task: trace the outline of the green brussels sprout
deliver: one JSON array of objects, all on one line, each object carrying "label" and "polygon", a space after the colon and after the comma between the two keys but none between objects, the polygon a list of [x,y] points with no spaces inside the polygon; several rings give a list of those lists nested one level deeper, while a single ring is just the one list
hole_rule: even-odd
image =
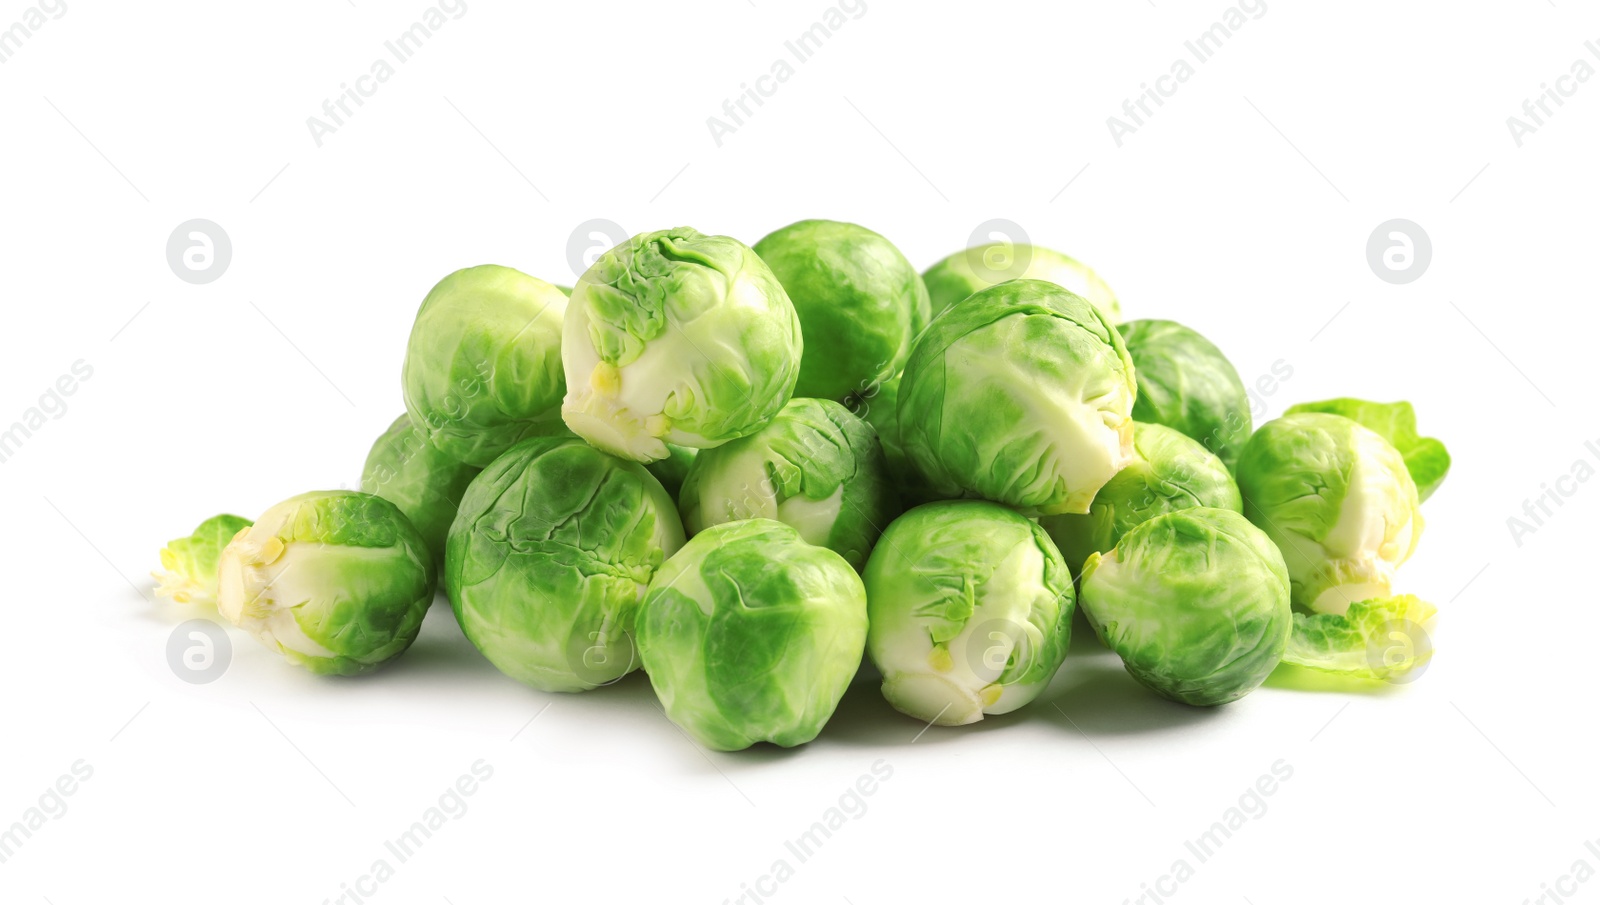
[{"label": "green brussels sprout", "polygon": [[916,270],[887,238],[856,224],[825,220],[804,220],[776,230],[752,246],[781,282],[797,312],[803,334],[807,339],[794,395],[839,400],[889,377],[901,369],[918,329],[929,320],[927,290]]},{"label": "green brussels sprout", "polygon": [[884,453],[889,477],[904,508],[940,499],[940,495],[930,487],[905,453],[898,421],[897,406],[903,374],[897,373],[893,377],[851,397],[848,404],[851,411],[875,429]]},{"label": "green brussels sprout", "polygon": [[1391,596],[1394,571],[1412,555],[1423,528],[1417,490],[1400,453],[1380,435],[1341,415],[1299,412],[1264,424],[1251,438],[1238,460],[1236,475],[1246,515],[1270,536],[1282,551],[1289,570],[1295,603],[1318,613],[1344,614],[1350,603]]},{"label": "green brussels sprout", "polygon": [[1431,642],[1424,626],[1436,612],[1433,606],[1410,594],[1351,603],[1344,615],[1294,613],[1294,629],[1283,657],[1283,662],[1349,677],[1397,682],[1412,681],[1419,673],[1413,672],[1425,665],[1432,655]]},{"label": "green brussels sprout", "polygon": [[224,548],[220,561],[218,606],[219,614],[292,662],[318,674],[354,675],[371,672],[402,653],[416,638],[436,590],[437,570],[424,540],[397,506],[381,497],[353,491],[320,491],[295,496],[272,507]]},{"label": "green brussels sprout", "polygon": [[1199,442],[1232,468],[1253,427],[1250,400],[1235,368],[1217,347],[1200,334],[1180,324],[1164,320],[1134,320],[1121,325],[1120,330],[1137,376],[1138,392],[1132,415],[1136,420],[1172,428]]},{"label": "green brussels sprout", "polygon": [[1081,602],[1088,621],[1102,641],[1120,656],[1129,674],[1162,697],[1196,706],[1209,706],[1236,700],[1258,687],[1277,666],[1288,642],[1292,624],[1288,577],[1282,555],[1267,536],[1237,512],[1211,508],[1191,508],[1156,516],[1127,532],[1109,554],[1091,553],[1082,575]]},{"label": "green brussels sprout", "polygon": [[251,526],[251,521],[235,515],[221,514],[203,521],[190,536],[172,540],[160,551],[159,558],[164,571],[150,573],[158,582],[156,593],[180,603],[215,605],[218,591],[218,566],[221,552],[239,532]]},{"label": "green brussels sprout", "polygon": [[1058,546],[1067,563],[1077,572],[1091,553],[1108,553],[1134,526],[1162,514],[1183,509],[1203,507],[1224,509],[1242,513],[1241,495],[1231,475],[1219,459],[1194,440],[1170,428],[1136,421],[1133,459],[1106,484],[1095,497],[1088,514],[1071,514],[1042,517],[1039,521]]},{"label": "green brussels sprout", "polygon": [[645,463],[668,456],[667,443],[704,450],[757,431],[789,401],[799,372],[804,342],[796,312],[778,279],[752,249],[729,237],[705,235],[685,227],[638,235],[601,255],[579,280],[568,305],[561,347],[568,389],[561,413],[571,429],[590,443],[613,454]]},{"label": "green brussels sprout", "polygon": [[612,683],[640,666],[632,634],[639,601],[656,570],[684,543],[683,528],[671,498],[641,464],[613,457],[570,436],[527,439],[491,464],[470,484],[448,536],[444,582],[454,613],[467,638],[504,674],[543,691],[577,692]]},{"label": "green brussels sprout", "polygon": [[935,491],[944,496],[971,495],[1010,505],[1029,515],[1087,513],[1095,495],[1132,457],[1135,374],[1118,331],[1088,302],[1054,284],[1036,280],[1013,280],[979,291],[939,315],[915,343],[901,383],[897,414],[904,450]]},{"label": "green brussels sprout", "polygon": [[813,740],[831,716],[861,662],[867,631],[867,603],[860,577],[836,552],[806,543],[794,528],[769,519],[752,519],[715,525],[696,535],[660,569],[650,586],[638,618],[638,640],[645,670],[670,719],[699,743],[714,750],[740,750],[762,740],[789,748]]},{"label": "green brussels sprout", "polygon": [[875,430],[840,404],[829,400],[796,398],[760,431],[699,454],[690,468],[679,499],[686,530],[692,536],[713,525],[750,518],[776,519],[795,528],[806,542],[832,549],[860,572],[883,529],[900,511]]},{"label": "green brussels sprout", "polygon": [[1064,254],[1039,246],[1006,242],[993,242],[954,253],[929,268],[923,276],[930,299],[931,313],[935,316],[975,292],[1009,280],[1026,279],[1047,281],[1083,298],[1101,312],[1109,323],[1114,324],[1121,320],[1120,305],[1110,286],[1086,265]]},{"label": "green brussels sprout", "polygon": [[691,448],[667,444],[667,457],[644,464],[645,468],[658,479],[671,498],[677,500],[690,468],[699,451]]},{"label": "green brussels sprout", "polygon": [[985,501],[940,501],[914,508],[890,525],[870,559],[865,574],[869,611],[868,654],[883,677],[882,693],[893,707],[917,719],[942,725],[961,725],[981,720],[985,714],[1009,713],[1039,696],[1066,656],[1075,601],[1072,577],[1053,543],[1039,526],[1013,510]]},{"label": "green brussels sprout", "polygon": [[468,485],[481,469],[455,459],[438,450],[427,440],[428,432],[415,426],[407,415],[402,415],[374,442],[364,465],[360,486],[361,491],[385,498],[400,508],[421,535],[438,564],[442,564],[447,535],[461,498]]},{"label": "green brussels sprout", "polygon": [[555,286],[507,267],[484,265],[456,271],[439,282],[422,302],[410,337],[403,368],[404,401],[412,422],[424,428],[432,445],[452,458],[481,467],[524,438],[560,429],[559,408],[565,389],[560,356],[561,328],[568,300]]},{"label": "green brussels sprout", "polygon": [[1400,452],[1418,490],[1419,501],[1427,500],[1444,480],[1451,466],[1451,458],[1444,444],[1435,438],[1419,436],[1414,409],[1409,402],[1378,403],[1352,398],[1340,398],[1320,402],[1302,403],[1289,407],[1285,413],[1320,412],[1342,415],[1379,434]]}]

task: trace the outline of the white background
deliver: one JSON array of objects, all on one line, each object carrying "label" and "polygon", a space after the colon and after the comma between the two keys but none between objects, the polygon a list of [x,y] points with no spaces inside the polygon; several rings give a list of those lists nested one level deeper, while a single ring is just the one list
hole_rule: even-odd
[{"label": "white background", "polygon": [[[1598,81],[1585,84],[1518,148],[1505,121],[1600,41],[1600,15],[1576,2],[1268,4],[1119,148],[1105,123],[1226,10],[1225,5],[1129,0],[1092,5],[868,2],[719,148],[705,123],[827,9],[823,2],[468,4],[319,148],[305,123],[425,11],[424,2],[69,3],[1,66],[0,427],[18,418],[79,359],[94,373],[0,469],[6,596],[0,826],[17,819],[79,759],[94,773],[0,869],[4,902],[324,902],[360,880],[395,838],[480,758],[494,775],[369,902],[724,902],[759,884],[778,902],[1125,902],[1160,882],[1180,902],[1525,901],[1556,885],[1600,901],[1600,880],[1562,881],[1600,833],[1594,774],[1594,529],[1600,486],[1563,481],[1572,496],[1519,545],[1506,521],[1581,460],[1600,467],[1594,373]],[[642,676],[584,696],[544,696],[499,675],[462,639],[441,599],[411,653],[362,680],[315,679],[235,632],[232,667],[214,685],[187,685],[167,666],[167,638],[191,610],[154,601],[148,573],[162,544],[218,510],[252,515],[301,490],[354,485],[369,444],[401,409],[399,368],[415,305],[441,275],[489,261],[569,284],[568,244],[578,224],[603,217],[633,232],[684,224],[749,241],[805,216],[858,221],[890,236],[920,268],[969,243],[976,225],[999,217],[1099,268],[1133,317],[1174,317],[1212,337],[1251,383],[1281,359],[1294,374],[1263,400],[1263,414],[1333,395],[1410,399],[1456,457],[1401,586],[1439,604],[1435,662],[1418,683],[1361,695],[1272,687],[1208,712],[1163,702],[1135,686],[1112,656],[1080,642],[1045,698],[1015,716],[926,733],[860,684],[818,741],[793,752],[702,753],[662,717]],[[1380,282],[1365,259],[1369,233],[1396,216],[1420,223],[1433,240],[1432,266],[1409,286]],[[164,257],[168,234],[191,217],[215,220],[232,237],[231,267],[208,286],[179,281]],[[1260,813],[1203,864],[1185,849],[1280,759],[1293,769]],[[785,849],[880,759],[894,772],[805,864]],[[1195,874],[1177,887],[1160,879],[1182,857]],[[782,857],[796,870],[776,888],[763,878]],[[0,30],[30,8],[5,0]]]}]

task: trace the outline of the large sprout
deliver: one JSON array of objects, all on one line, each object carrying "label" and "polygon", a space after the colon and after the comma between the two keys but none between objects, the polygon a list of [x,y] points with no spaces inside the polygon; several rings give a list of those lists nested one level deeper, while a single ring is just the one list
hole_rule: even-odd
[{"label": "large sprout", "polygon": [[562,351],[568,390],[561,412],[568,426],[587,441],[616,455],[647,463],[668,456],[668,444],[708,449],[758,430],[789,401],[798,375],[803,348],[799,320],[783,286],[752,249],[729,237],[705,235],[686,227],[638,235],[602,255],[581,277],[567,306]]},{"label": "large sprout", "polygon": [[237,535],[221,554],[218,609],[224,617],[291,661],[316,673],[350,675],[370,672],[402,653],[415,639],[435,594],[437,574],[434,560],[421,536],[393,502],[354,490],[304,493],[271,507],[249,528]]},{"label": "large sprout", "polygon": [[975,293],[938,316],[916,341],[901,383],[897,413],[904,450],[941,496],[969,495],[1005,503],[1032,515],[1087,512],[1095,493],[1132,458],[1135,371],[1116,328],[1088,302],[1054,284],[1036,280],[1012,280]]},{"label": "large sprout", "polygon": [[402,415],[374,442],[364,465],[360,486],[361,491],[385,498],[399,507],[422,536],[437,563],[442,563],[448,531],[467,486],[481,469],[445,454],[429,442],[427,431],[413,424],[408,415]]},{"label": "large sprout", "polygon": [[1242,512],[1241,496],[1230,473],[1219,459],[1194,440],[1174,430],[1159,425],[1136,422],[1133,459],[1104,486],[1095,497],[1088,513],[1040,517],[1040,521],[1074,571],[1080,570],[1090,554],[1110,552],[1130,529],[1156,516],[1181,509],[1207,507]]},{"label": "large sprout", "polygon": [[1121,319],[1120,305],[1109,285],[1088,266],[1064,254],[1040,246],[1007,242],[994,242],[972,247],[950,255],[928,269],[923,276],[930,299],[931,311],[935,316],[973,293],[1008,280],[1019,279],[1041,280],[1053,283],[1082,298],[1101,311],[1109,322],[1115,324]]},{"label": "large sprout", "polygon": [[867,604],[861,579],[848,563],[832,551],[806,543],[794,529],[771,519],[752,519],[716,525],[695,536],[659,571],[646,596],[638,620],[639,647],[647,674],[670,719],[703,745],[716,750],[739,750],[763,740],[787,747],[812,741],[831,716],[861,661],[867,630]]},{"label": "large sprout", "polygon": [[677,510],[659,482],[640,464],[611,456],[572,437],[531,438],[507,452],[470,484],[449,534],[444,579],[453,610],[466,636],[503,673],[541,690],[573,692],[611,683],[639,666],[632,633],[638,604],[657,568],[684,543]]},{"label": "large sprout", "polygon": [[944,501],[914,508],[889,526],[870,560],[865,575],[869,605],[868,653],[883,677],[883,694],[895,708],[915,718],[944,725],[960,725],[981,720],[985,714],[1009,713],[1032,700],[1046,687],[1066,655],[1075,600],[1072,577],[1052,542],[1039,526],[1009,508],[982,501]]},{"label": "large sprout", "polygon": [[1417,430],[1415,412],[1410,402],[1379,403],[1353,398],[1340,398],[1325,401],[1296,404],[1286,410],[1286,415],[1304,412],[1320,412],[1342,415],[1379,434],[1400,452],[1417,488],[1419,501],[1425,501],[1445,479],[1451,464],[1451,458],[1444,444],[1435,438],[1421,436]]},{"label": "large sprout", "polygon": [[1167,513],[1140,524],[1124,535],[1111,553],[1090,555],[1082,576],[1082,608],[1099,638],[1121,657],[1130,675],[1158,694],[1186,704],[1208,706],[1236,700],[1259,686],[1278,664],[1288,642],[1292,622],[1288,579],[1282,555],[1268,537],[1240,514],[1222,509],[1194,508]]},{"label": "large sprout", "polygon": [[795,528],[805,541],[838,552],[858,571],[864,568],[872,546],[900,509],[878,438],[872,428],[835,401],[804,398],[792,400],[771,422],[754,434],[700,453],[690,468],[679,500],[685,526],[691,536],[713,525],[749,518],[773,518]]},{"label": "large sprout", "polygon": [[230,514],[221,514],[203,521],[189,536],[172,540],[160,551],[159,558],[164,571],[150,573],[158,582],[156,593],[180,603],[215,604],[217,599],[219,562],[222,551],[238,533],[252,524],[250,520]]},{"label": "large sprout", "polygon": [[1309,412],[1287,415],[1263,425],[1250,439],[1238,461],[1236,473],[1246,513],[1281,548],[1293,586],[1294,603],[1319,613],[1343,614],[1351,603],[1391,596],[1394,571],[1412,554],[1423,528],[1417,489],[1398,450],[1376,433],[1347,418],[1333,414]]},{"label": "large sprout", "polygon": [[1164,320],[1135,320],[1119,327],[1135,369],[1139,393],[1132,412],[1136,420],[1170,427],[1203,444],[1231,468],[1252,431],[1252,417],[1249,398],[1235,368],[1215,345],[1198,333],[1178,323]]},{"label": "large sprout", "polygon": [[769,234],[752,246],[781,282],[796,309],[806,341],[795,396],[842,400],[899,372],[919,328],[929,320],[927,290],[920,276],[898,249],[883,236],[855,224],[825,220],[802,220]]},{"label": "large sprout", "polygon": [[454,272],[439,282],[423,301],[409,339],[403,371],[403,386],[407,411],[414,423],[425,430],[432,445],[452,458],[481,467],[524,438],[560,429],[559,406],[566,390],[561,365],[561,330],[568,299],[557,287],[508,267],[483,265]]}]

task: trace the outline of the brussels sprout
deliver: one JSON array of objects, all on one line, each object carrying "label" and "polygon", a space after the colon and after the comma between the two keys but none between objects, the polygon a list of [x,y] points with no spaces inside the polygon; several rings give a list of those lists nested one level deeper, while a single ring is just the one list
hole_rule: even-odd
[{"label": "brussels sprout", "polygon": [[1343,614],[1351,603],[1390,596],[1394,571],[1413,553],[1423,527],[1416,487],[1399,452],[1378,434],[1343,416],[1323,413],[1303,413],[1283,416],[1262,426],[1249,440],[1235,469],[1246,515],[1266,532],[1283,552],[1292,583],[1294,602],[1315,612]]},{"label": "brussels sprout", "polygon": [[407,415],[401,415],[373,445],[364,465],[360,486],[361,491],[385,498],[399,507],[422,536],[437,564],[442,564],[446,538],[461,498],[470,482],[481,471],[478,467],[461,462],[441,452],[428,441],[426,431],[415,426]]},{"label": "brussels sprout", "polygon": [[1188,705],[1208,706],[1236,700],[1259,686],[1278,664],[1288,642],[1292,624],[1288,577],[1282,555],[1268,537],[1240,514],[1222,509],[1192,508],[1159,515],[1129,530],[1110,554],[1092,554],[1085,565],[1081,587],[1083,609],[1097,636],[1121,657],[1130,675],[1159,695]]},{"label": "brussels sprout", "polygon": [[739,750],[763,740],[788,748],[814,739],[834,711],[862,659],[867,629],[867,606],[861,578],[838,554],[806,543],[794,528],[765,518],[717,524],[695,536],[659,570],[647,593],[638,620],[639,648],[646,672],[670,719],[700,743],[715,750]]},{"label": "brussels sprout", "polygon": [[1060,667],[1068,647],[1075,600],[1071,574],[1043,529],[1011,509],[984,501],[942,501],[914,508],[890,525],[870,559],[865,574],[869,609],[868,654],[883,676],[883,695],[896,709],[918,719],[943,725],[961,725],[981,720],[985,714],[1009,713],[1036,698]]},{"label": "brussels sprout", "polygon": [[899,512],[899,503],[890,481],[880,444],[873,428],[832,400],[796,398],[759,432],[700,453],[691,466],[680,496],[680,510],[690,536],[713,525],[749,518],[772,518],[794,527],[807,542],[832,549],[860,572],[883,529]]},{"label": "brussels sprout", "polygon": [[238,533],[252,524],[250,520],[228,514],[221,514],[203,521],[190,536],[172,540],[160,551],[159,558],[164,572],[151,572],[159,583],[155,590],[158,596],[170,598],[178,603],[215,604],[218,590],[218,565],[221,552]]},{"label": "brussels sprout", "polygon": [[1111,552],[1123,535],[1139,524],[1161,514],[1188,508],[1207,507],[1242,512],[1241,494],[1223,463],[1197,442],[1170,428],[1136,421],[1133,459],[1097,493],[1087,515],[1070,514],[1044,517],[1039,520],[1074,571],[1080,570],[1090,554]]},{"label": "brussels sprout", "polygon": [[656,570],[683,544],[683,530],[676,510],[661,484],[639,464],[607,455],[572,436],[527,439],[498,459],[471,483],[448,535],[444,580],[454,613],[467,638],[504,674],[544,691],[584,691],[614,681],[639,667],[632,634],[638,603]]},{"label": "brussels sprout", "polygon": [[1138,392],[1132,415],[1136,420],[1170,427],[1201,443],[1232,468],[1253,427],[1249,397],[1234,367],[1217,347],[1200,334],[1180,324],[1164,320],[1135,320],[1121,325],[1120,330],[1137,376]]},{"label": "brussels sprout", "polygon": [[1097,491],[1132,458],[1135,371],[1117,331],[1091,304],[1054,284],[1035,280],[1012,280],[975,293],[938,316],[916,341],[901,382],[897,413],[905,452],[934,489],[944,496],[971,495],[1011,505],[1030,515],[1086,513]]},{"label": "brussels sprout", "polygon": [[437,571],[424,540],[397,506],[381,497],[353,491],[326,491],[301,494],[269,508],[251,527],[239,533],[223,551],[220,564],[218,610],[229,621],[253,634],[260,642],[314,673],[352,675],[370,672],[402,653],[415,639],[436,591]]},{"label": "brussels sprout", "polygon": [[1418,490],[1419,502],[1428,499],[1444,480],[1451,466],[1451,458],[1444,444],[1435,438],[1420,436],[1417,430],[1415,412],[1410,402],[1378,403],[1350,398],[1340,398],[1327,401],[1297,404],[1287,409],[1285,413],[1320,412],[1342,415],[1379,434],[1400,452]]},{"label": "brussels sprout", "polygon": [[902,444],[897,412],[897,406],[903,374],[896,375],[852,397],[848,404],[852,412],[872,426],[877,433],[884,453],[889,477],[904,508],[942,498],[928,484],[906,455]]},{"label": "brussels sprout", "polygon": [[1044,247],[1006,242],[996,242],[973,247],[951,255],[932,266],[923,275],[934,316],[979,290],[1013,279],[1030,279],[1051,282],[1084,299],[1100,311],[1108,322],[1114,324],[1121,319],[1120,305],[1110,287],[1091,268],[1068,256]]},{"label": "brussels sprout", "polygon": [[1351,677],[1392,681],[1408,681],[1416,676],[1409,675],[1428,661],[1432,653],[1431,641],[1423,627],[1437,611],[1433,606],[1410,594],[1351,603],[1345,615],[1294,613],[1294,631],[1283,656],[1284,662]]},{"label": "brussels sprout", "polygon": [[661,482],[662,486],[673,500],[677,500],[690,468],[699,451],[695,449],[667,444],[667,457],[644,464],[646,469]]},{"label": "brussels sprout", "polygon": [[559,428],[559,405],[565,392],[560,357],[561,327],[568,299],[554,286],[505,266],[483,265],[453,272],[438,283],[423,301],[409,339],[403,370],[404,403],[413,423],[425,428],[432,445],[452,458],[481,467],[524,438]]},{"label": "brussels sprout", "polygon": [[755,432],[775,415],[791,397],[800,366],[803,344],[796,311],[778,280],[752,249],[729,237],[705,235],[686,227],[638,235],[601,255],[581,277],[570,300],[564,324],[562,354],[569,389],[561,413],[572,431],[605,451],[645,463],[668,456],[667,443],[703,449]]},{"label": "brussels sprout", "polygon": [[804,220],[776,230],[752,246],[781,282],[797,312],[803,335],[808,338],[794,391],[795,396],[841,400],[900,371],[919,327],[929,320],[927,290],[914,268],[888,239],[859,225],[825,220]]}]

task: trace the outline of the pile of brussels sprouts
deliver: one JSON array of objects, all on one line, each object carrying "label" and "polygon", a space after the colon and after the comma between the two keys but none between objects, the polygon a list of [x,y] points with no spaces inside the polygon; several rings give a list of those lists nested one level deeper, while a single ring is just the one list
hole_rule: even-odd
[{"label": "pile of brussels sprouts", "polygon": [[1411,406],[1340,399],[1300,406],[1253,431],[1250,400],[1233,366],[1204,336],[1169,320],[1126,321],[1109,286],[1079,261],[1038,246],[995,244],[959,251],[920,274],[886,238],[855,224],[808,219],[749,245],[682,227],[637,235],[600,256],[570,291],[501,265],[466,268],[446,276],[421,302],[402,367],[406,411],[371,448],[359,491],[312,492],[281,502],[254,521],[220,515],[162,551],[161,593],[181,601],[213,602],[222,616],[311,672],[353,675],[379,668],[413,643],[440,581],[465,637],[503,673],[543,691],[591,691],[642,667],[669,717],[704,746],[721,750],[806,743],[820,732],[866,659],[894,708],[923,721],[956,726],[1023,707],[1044,690],[1066,657],[1076,608],[1137,681],[1163,697],[1201,707],[1240,699],[1284,662],[1363,679],[1402,679],[1427,660],[1429,605],[1392,587],[1423,530],[1419,506],[1450,467],[1443,445],[1418,435]]}]

